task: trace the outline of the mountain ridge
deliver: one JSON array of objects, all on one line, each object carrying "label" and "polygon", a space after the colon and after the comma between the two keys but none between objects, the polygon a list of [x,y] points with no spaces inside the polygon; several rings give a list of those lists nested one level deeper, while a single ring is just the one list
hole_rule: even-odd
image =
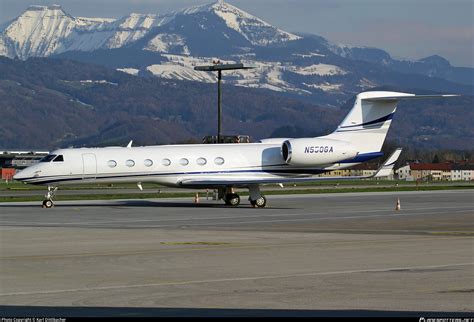
[{"label": "mountain ridge", "polygon": [[[118,68],[136,75],[149,75],[169,79],[185,79],[197,81],[211,81],[209,77],[201,75],[193,71],[195,64],[207,64],[216,58],[229,62],[243,62],[257,67],[256,71],[239,71],[226,75],[225,81],[233,85],[254,88],[265,88],[292,96],[299,95],[305,100],[336,106],[353,93],[376,86],[391,84],[396,86],[406,81],[400,74],[413,74],[426,76],[432,84],[441,79],[474,87],[474,68],[454,67],[444,58],[432,56],[416,61],[394,59],[386,51],[377,48],[336,45],[317,35],[290,33],[277,28],[257,17],[223,1],[213,3],[187,8],[169,13],[141,14],[132,13],[118,19],[72,17],[59,6],[33,6],[13,21],[0,33],[0,54],[11,58],[48,57],[55,56],[101,64],[107,64],[102,57],[105,51]],[[342,73],[324,74],[328,68]],[[122,58],[125,51],[133,53],[132,57]],[[440,80],[436,88],[442,87]]]}]

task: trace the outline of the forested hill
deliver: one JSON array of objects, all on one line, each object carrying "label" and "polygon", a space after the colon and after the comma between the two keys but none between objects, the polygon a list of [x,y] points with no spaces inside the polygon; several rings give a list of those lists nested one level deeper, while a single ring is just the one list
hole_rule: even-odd
[{"label": "forested hill", "polygon": [[[91,146],[125,144],[132,139],[138,144],[159,144],[191,141],[198,142],[202,136],[216,133],[216,86],[212,84],[184,81],[137,77],[100,66],[70,61],[44,58],[32,58],[25,61],[0,58],[0,148],[50,149],[58,147],[87,145]],[[321,107],[296,99],[285,97],[273,91],[229,86],[223,86],[223,129],[226,134],[250,134],[254,140],[267,137],[293,137],[326,134],[331,131],[342,119],[351,105],[351,97],[347,97],[348,102],[340,108]],[[471,95],[447,100],[420,101],[401,104],[389,134],[390,141],[405,147],[463,149],[471,149],[474,144],[474,130],[472,126],[474,100]]]}]

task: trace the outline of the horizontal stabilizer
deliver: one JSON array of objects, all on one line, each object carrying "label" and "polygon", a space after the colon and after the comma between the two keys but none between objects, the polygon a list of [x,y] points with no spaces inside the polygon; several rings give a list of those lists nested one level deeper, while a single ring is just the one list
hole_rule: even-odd
[{"label": "horizontal stabilizer", "polygon": [[452,94],[438,95],[424,95],[406,94],[402,94],[404,95],[390,96],[372,97],[366,98],[362,98],[363,101],[374,102],[395,102],[401,100],[409,100],[430,99],[435,99],[451,97],[457,97],[461,95]]}]

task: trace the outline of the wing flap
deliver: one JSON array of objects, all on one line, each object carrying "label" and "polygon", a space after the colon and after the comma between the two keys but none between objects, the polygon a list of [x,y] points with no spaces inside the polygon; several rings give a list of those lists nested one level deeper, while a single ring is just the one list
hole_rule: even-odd
[{"label": "wing flap", "polygon": [[258,184],[269,184],[292,183],[305,182],[341,180],[350,180],[362,178],[370,178],[368,177],[357,176],[346,177],[316,177],[294,178],[296,177],[288,178],[263,178],[233,179],[213,179],[209,178],[191,179],[185,179],[180,182],[180,185],[184,187],[208,187],[231,186],[246,186]]}]

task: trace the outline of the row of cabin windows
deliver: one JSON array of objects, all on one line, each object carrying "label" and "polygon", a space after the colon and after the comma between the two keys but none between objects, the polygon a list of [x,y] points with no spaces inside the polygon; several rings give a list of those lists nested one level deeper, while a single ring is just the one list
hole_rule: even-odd
[{"label": "row of cabin windows", "polygon": [[[207,159],[201,157],[197,159],[196,158],[196,163],[201,166],[203,166],[207,164]],[[213,162],[217,165],[223,165],[225,161],[222,157],[216,157]],[[182,158],[178,161],[181,166],[185,166],[189,165],[189,160],[185,158]],[[170,166],[172,163],[170,159],[166,158],[165,158],[160,162],[164,166]],[[135,165],[135,161],[131,159],[125,161],[125,165],[128,167],[134,167]],[[110,160],[106,163],[110,168],[114,168],[117,166],[117,162],[114,160]],[[151,159],[145,159],[143,164],[147,167],[151,167],[154,163]]]},{"label": "row of cabin windows", "polygon": [[[61,155],[49,154],[40,160],[39,162],[63,162],[65,158]],[[203,166],[207,164],[207,160],[203,157],[199,157],[196,161],[197,165]],[[222,157],[216,157],[213,162],[217,165],[223,165],[225,161]],[[165,158],[160,162],[164,166],[170,166],[172,162],[169,158]],[[181,158],[178,163],[183,166],[187,166],[189,164],[189,160],[185,158]],[[131,159],[125,161],[125,165],[128,167],[135,167],[135,161]],[[114,160],[110,160],[106,163],[110,168],[114,168],[117,166],[117,162]],[[151,167],[154,163],[151,159],[145,159],[143,164],[147,167]]]}]

